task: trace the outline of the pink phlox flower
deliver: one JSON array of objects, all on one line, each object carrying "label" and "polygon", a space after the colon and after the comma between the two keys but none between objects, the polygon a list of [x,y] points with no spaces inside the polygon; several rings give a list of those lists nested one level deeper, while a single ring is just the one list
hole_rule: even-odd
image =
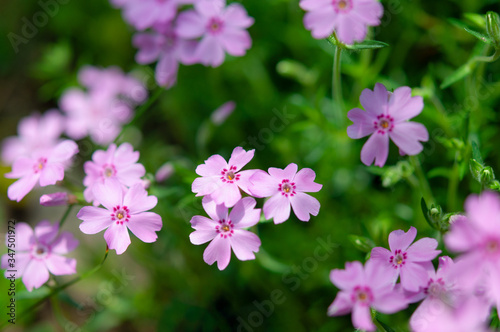
[{"label": "pink phlox flower", "polygon": [[105,184],[99,183],[94,186],[94,198],[101,203],[104,207],[85,206],[78,213],[76,217],[84,221],[79,226],[81,231],[86,234],[95,234],[100,232],[105,229],[104,237],[109,248],[115,250],[118,255],[122,254],[127,249],[131,242],[128,229],[143,242],[150,243],[155,242],[157,238],[156,234],[162,227],[162,219],[158,214],[151,212],[145,212],[157,206],[157,198],[154,196],[149,196],[141,183],[136,183],[125,192],[120,184],[116,181],[107,181]]},{"label": "pink phlox flower", "polygon": [[8,187],[8,195],[9,199],[19,202],[32,190],[37,183],[42,187],[55,184],[56,182],[64,179],[64,170],[69,164],[72,157],[78,153],[78,146],[74,141],[66,140],[59,143],[51,149],[43,149],[32,153],[30,157],[21,157],[16,160],[12,166],[12,172],[5,174],[5,178],[19,179]]},{"label": "pink phlox flower", "polygon": [[225,52],[234,56],[243,56],[250,47],[252,42],[249,33],[245,30],[254,23],[254,19],[248,16],[244,7],[240,4],[234,3],[226,6],[226,0],[200,0],[194,3],[195,10],[188,10],[180,13],[176,21],[177,27],[176,29],[178,36],[187,39],[201,39],[196,48],[195,56],[202,65],[216,67],[222,64],[225,58]]},{"label": "pink phlox flower", "polygon": [[204,261],[211,266],[216,260],[219,271],[225,269],[229,263],[232,249],[239,260],[251,260],[255,258],[254,252],[258,252],[261,242],[258,236],[251,232],[244,229],[255,225],[259,222],[261,209],[254,209],[256,202],[252,197],[244,197],[236,203],[230,212],[223,204],[217,205],[213,199],[206,195],[202,202],[204,208],[210,218],[199,216],[194,216],[190,222],[195,231],[190,234],[191,243],[198,245],[211,241],[205,250],[203,256]]},{"label": "pink phlox flower", "polygon": [[271,168],[268,169],[269,174],[264,171],[257,171],[250,179],[251,184],[250,191],[254,197],[270,197],[264,204],[263,210],[266,219],[273,218],[275,224],[281,223],[289,219],[291,207],[299,220],[304,221],[309,221],[311,215],[315,216],[319,213],[320,205],[320,201],[304,192],[318,192],[322,187],[322,185],[314,182],[315,176],[315,172],[309,168],[305,168],[297,172],[298,168],[297,164],[291,163],[285,169]]},{"label": "pink phlox flower", "polygon": [[462,253],[456,261],[454,271],[460,278],[460,282],[469,291],[479,288],[484,288],[488,298],[500,308],[500,197],[494,192],[485,192],[480,195],[470,195],[465,202],[465,208],[466,216],[459,218],[450,226],[450,230],[444,237],[445,246],[452,252]]},{"label": "pink phlox flower", "polygon": [[144,32],[135,34],[132,41],[134,46],[140,50],[136,55],[136,61],[140,64],[148,64],[158,60],[155,71],[155,77],[158,84],[169,88],[176,83],[179,63],[189,65],[196,62],[194,54],[197,43],[196,41],[186,40],[178,36],[170,23],[161,26],[157,26],[155,30],[151,32]]},{"label": "pink phlox flower", "polygon": [[[28,291],[38,288],[48,281],[49,277],[49,272],[56,276],[63,275],[68,275],[76,273],[76,259],[62,256],[75,249],[78,245],[78,240],[74,238],[73,234],[65,231],[58,235],[59,226],[57,223],[52,225],[49,221],[45,220],[39,223],[33,230],[29,225],[23,222],[16,223],[15,246],[15,256],[12,257],[8,254],[4,254],[1,259],[1,267],[8,270],[4,273],[6,278],[21,278]],[[6,238],[6,245],[12,244],[7,233]],[[14,270],[17,272],[9,272],[9,270]]]},{"label": "pink phlox flower", "polygon": [[130,187],[135,184],[143,182],[141,178],[145,175],[146,171],[143,165],[138,163],[139,157],[139,151],[133,151],[132,145],[128,143],[124,143],[117,147],[113,142],[106,151],[100,150],[95,151],[92,156],[92,161],[87,161],[84,165],[85,177],[82,183],[87,187],[84,191],[84,197],[87,202],[94,202],[94,205],[100,205],[95,199],[93,192],[95,186],[99,183],[104,184],[108,181],[115,180],[125,187]]},{"label": "pink phlox flower", "polygon": [[344,270],[336,269],[332,270],[330,274],[330,279],[333,284],[340,289],[335,299],[328,309],[328,316],[337,316],[352,313],[352,323],[355,328],[368,331],[375,331],[376,329],[371,318],[370,307],[378,311],[384,313],[389,314],[397,312],[407,307],[408,303],[402,293],[394,290],[394,285],[386,270],[377,263],[369,259],[365,264],[364,268],[360,262],[346,262]]},{"label": "pink phlox flower", "polygon": [[412,97],[410,88],[405,86],[397,88],[393,93],[387,91],[384,85],[377,83],[374,90],[366,89],[361,93],[360,101],[365,110],[356,107],[348,112],[348,118],[354,123],[347,128],[347,133],[350,138],[356,139],[371,135],[364,145],[361,151],[361,161],[369,167],[375,160],[375,165],[381,167],[385,164],[389,151],[389,138],[400,148],[400,154],[415,155],[422,151],[423,147],[420,141],[427,141],[429,137],[427,129],[422,124],[408,120],[420,114],[423,108],[423,100],[421,96]]},{"label": "pink phlox flower", "polygon": [[43,114],[35,113],[22,119],[18,125],[18,136],[6,137],[2,143],[2,159],[5,164],[12,165],[17,158],[21,157],[29,157],[36,151],[53,148],[60,141],[60,137],[64,130],[64,119],[62,115],[58,110],[52,109]]},{"label": "pink phlox flower", "polygon": [[113,0],[116,6],[122,8],[124,19],[138,30],[141,31],[159,24],[166,24],[174,20],[177,13],[178,6],[191,3],[194,1],[190,0],[124,0]]},{"label": "pink phlox flower", "polygon": [[401,278],[401,285],[404,290],[414,292],[418,292],[421,287],[426,287],[429,279],[427,269],[431,261],[438,256],[441,251],[437,250],[438,242],[432,238],[423,238],[413,243],[417,234],[416,228],[410,227],[409,231],[398,230],[394,231],[389,234],[389,244],[390,250],[380,247],[373,248],[370,256],[372,260],[390,272],[395,283],[399,275]]},{"label": "pink phlox flower", "polygon": [[192,186],[192,191],[198,195],[195,196],[203,196],[210,195],[217,205],[223,204],[227,207],[233,207],[241,198],[240,189],[249,194],[248,186],[250,185],[249,178],[254,174],[256,170],[250,170],[240,171],[253,157],[255,150],[246,151],[240,147],[235,147],[228,162],[220,155],[214,155],[207,159],[204,164],[199,165],[196,169],[196,173],[201,176],[194,180]]},{"label": "pink phlox flower", "polygon": [[368,26],[378,26],[383,15],[383,7],[381,3],[376,0],[301,0],[299,4],[301,8],[307,12],[304,17],[304,24],[307,29],[312,31],[312,36],[317,39],[323,39],[335,32],[340,42],[347,44],[352,44],[356,41],[360,42],[364,40],[366,36]]}]

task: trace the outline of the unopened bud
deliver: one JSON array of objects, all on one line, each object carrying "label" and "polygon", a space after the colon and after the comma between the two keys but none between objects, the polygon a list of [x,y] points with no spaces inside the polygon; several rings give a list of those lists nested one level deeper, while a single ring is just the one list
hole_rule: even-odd
[{"label": "unopened bud", "polygon": [[157,183],[160,183],[165,181],[173,174],[174,170],[172,163],[168,162],[167,162],[158,169],[155,175],[155,179]]},{"label": "unopened bud", "polygon": [[[40,204],[43,206],[60,206],[65,205],[72,204],[76,203],[76,197],[73,195],[68,195],[68,193],[64,192],[57,192],[55,193],[42,195],[40,198]],[[72,201],[72,203],[70,203],[70,202],[70,197]]]},{"label": "unopened bud", "polygon": [[490,11],[486,13],[486,30],[490,39],[491,39],[495,47],[496,48],[500,48],[500,18],[499,16],[496,12]]}]

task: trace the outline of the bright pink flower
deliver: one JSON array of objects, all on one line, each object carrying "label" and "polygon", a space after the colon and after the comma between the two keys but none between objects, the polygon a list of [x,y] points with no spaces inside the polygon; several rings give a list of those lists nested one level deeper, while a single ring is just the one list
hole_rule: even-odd
[{"label": "bright pink flower", "polygon": [[178,37],[170,23],[156,28],[154,32],[145,32],[135,34],[132,41],[134,46],[140,50],[136,55],[136,61],[140,64],[148,64],[158,60],[155,71],[155,77],[158,85],[169,88],[175,84],[177,80],[177,74],[180,63],[187,65],[195,63],[196,59],[194,53],[197,41],[189,41]]},{"label": "bright pink flower", "polygon": [[[67,258],[63,256],[73,250],[78,246],[78,242],[70,232],[63,232],[58,236],[58,223],[52,225],[49,221],[44,220],[37,225],[34,230],[27,224],[22,222],[16,224],[15,245],[15,257],[11,257],[7,254],[4,254],[1,259],[1,267],[7,270],[4,275],[9,278],[13,273],[16,278],[21,278],[27,289],[30,293],[34,288],[38,288],[48,281],[49,277],[49,272],[55,275],[68,275],[76,273],[76,260],[72,258]],[[7,234],[6,239],[6,245],[12,244]],[[15,272],[9,271],[10,270],[15,270]]]},{"label": "bright pink flower", "polygon": [[423,238],[412,244],[416,237],[417,231],[413,226],[406,233],[402,230],[398,230],[394,231],[389,234],[389,244],[390,250],[380,247],[373,248],[371,252],[371,259],[385,269],[391,273],[394,284],[397,280],[398,276],[401,276],[401,284],[404,290],[413,292],[417,292],[428,284],[428,273],[426,269],[432,260],[438,256],[441,251],[437,250],[438,242],[432,238]]},{"label": "bright pink flower", "polygon": [[159,24],[166,24],[172,21],[176,17],[178,5],[191,3],[195,0],[125,0],[127,1],[119,0],[112,0],[117,7],[122,7],[125,20],[136,28],[136,29],[141,31]]},{"label": "bright pink flower", "polygon": [[162,219],[158,214],[151,212],[145,212],[155,207],[158,199],[154,196],[149,196],[140,182],[134,185],[124,193],[121,185],[116,181],[109,181],[104,184],[99,183],[94,186],[94,196],[104,207],[85,206],[78,213],[76,217],[84,221],[80,224],[80,230],[86,234],[95,234],[105,229],[104,237],[109,248],[115,250],[118,255],[122,254],[128,247],[131,242],[128,229],[143,242],[150,243],[155,242],[157,238],[156,232],[162,228]]},{"label": "bright pink flower", "polygon": [[64,170],[73,156],[78,152],[78,146],[74,141],[66,140],[58,144],[50,150],[45,149],[33,152],[30,157],[22,157],[17,159],[12,166],[12,172],[5,174],[5,178],[20,179],[8,187],[8,195],[9,199],[19,201],[23,199],[34,187],[38,182],[42,187],[55,184],[58,181],[63,180],[64,176]]},{"label": "bright pink flower", "polygon": [[373,91],[369,89],[364,89],[360,97],[360,101],[366,112],[359,108],[354,108],[348,112],[348,118],[354,123],[347,128],[347,133],[350,138],[356,139],[371,135],[363,147],[361,153],[361,161],[369,167],[375,159],[375,165],[382,167],[387,160],[389,149],[389,137],[399,148],[401,154],[416,155],[424,149],[420,141],[427,141],[429,137],[426,127],[419,123],[406,121],[421,113],[423,107],[423,99],[419,96],[412,97],[410,87],[399,87],[392,93],[387,91],[384,85],[377,83]]},{"label": "bright pink flower", "polygon": [[246,151],[240,147],[236,147],[233,151],[228,163],[221,155],[214,155],[207,159],[204,164],[199,165],[196,169],[196,173],[201,176],[194,180],[192,186],[192,191],[198,195],[195,196],[201,196],[210,195],[217,205],[222,204],[229,208],[235,205],[241,198],[240,188],[247,193],[250,194],[248,189],[250,176],[254,174],[255,170],[250,170],[240,171],[254,156],[254,150]]},{"label": "bright pink flower", "polygon": [[[84,196],[87,202],[91,202],[95,200],[93,193],[93,189],[98,183],[105,184],[109,181],[113,181],[117,180],[123,187],[130,187],[137,183],[141,183],[146,171],[143,165],[137,162],[139,158],[139,151],[133,151],[132,145],[128,143],[124,143],[117,147],[113,142],[106,151],[100,150],[95,151],[92,156],[92,161],[85,162],[84,167],[86,175],[82,183],[87,187],[84,191]],[[94,205],[100,205],[96,201]]]},{"label": "bright pink flower", "polygon": [[290,163],[284,170],[276,168],[268,168],[269,174],[263,171],[257,171],[250,179],[251,184],[250,191],[255,197],[270,197],[265,203],[263,209],[266,220],[273,218],[275,224],[281,223],[287,220],[290,215],[290,205],[299,220],[304,221],[309,221],[311,215],[315,216],[319,213],[320,205],[319,201],[315,198],[304,193],[306,192],[318,192],[322,187],[322,185],[314,182],[315,176],[315,172],[311,169],[305,168],[297,172],[298,168],[296,164]]},{"label": "bright pink flower", "polygon": [[408,303],[401,292],[396,292],[390,276],[385,269],[375,262],[370,260],[366,262],[365,267],[358,261],[345,263],[345,270],[335,269],[330,272],[330,279],[333,284],[340,289],[335,299],[328,309],[328,316],[337,316],[346,314],[352,311],[352,322],[354,327],[361,330],[372,331],[376,330],[371,318],[370,307],[380,312],[388,314],[397,312],[407,307]]},{"label": "bright pink flower", "polygon": [[219,107],[215,110],[213,112],[211,115],[211,121],[216,125],[221,125],[231,114],[234,110],[237,104],[233,101],[228,101]]},{"label": "bright pink flower", "polygon": [[313,38],[322,39],[328,37],[335,31],[338,39],[343,43],[347,44],[351,44],[355,41],[361,42],[365,39],[368,26],[376,26],[380,24],[380,20],[383,15],[383,7],[381,3],[376,0],[301,0],[299,4],[301,8],[307,11],[304,17],[304,24],[307,29],[312,31]]},{"label": "bright pink flower", "polygon": [[13,162],[20,157],[30,157],[33,152],[52,148],[60,141],[59,139],[64,130],[64,119],[61,113],[54,109],[48,111],[42,115],[35,113],[22,119],[18,125],[18,136],[8,137],[2,142],[2,160],[8,165],[12,165]]},{"label": "bright pink flower", "polygon": [[460,282],[466,289],[471,290],[479,287],[484,289],[488,298],[500,308],[500,203],[500,198],[497,193],[485,192],[481,195],[470,195],[465,202],[465,206],[466,217],[459,218],[454,223],[450,225],[450,230],[444,237],[444,241],[449,251],[463,253],[457,260],[454,271],[460,278]]},{"label": "bright pink flower", "polygon": [[177,20],[177,35],[186,39],[196,39],[201,37],[201,41],[197,46],[195,53],[195,57],[203,64],[207,66],[217,67],[223,63],[225,56],[225,52],[234,56],[243,56],[251,46],[251,38],[249,34],[245,29],[251,26],[254,22],[253,18],[249,17],[245,9],[242,5],[234,3],[226,7],[226,0],[199,0],[194,4],[195,10],[190,10],[180,13]]},{"label": "bright pink flower", "polygon": [[190,222],[195,231],[190,234],[191,243],[198,245],[211,241],[205,250],[203,255],[204,261],[211,266],[216,260],[219,271],[225,269],[229,263],[232,249],[239,260],[250,260],[255,259],[254,252],[258,252],[261,242],[258,236],[251,232],[243,229],[253,226],[259,222],[261,209],[254,209],[256,202],[252,197],[246,197],[238,201],[229,214],[227,208],[223,204],[217,205],[210,197],[206,196],[202,202],[204,208],[210,218],[199,216],[194,216]]}]

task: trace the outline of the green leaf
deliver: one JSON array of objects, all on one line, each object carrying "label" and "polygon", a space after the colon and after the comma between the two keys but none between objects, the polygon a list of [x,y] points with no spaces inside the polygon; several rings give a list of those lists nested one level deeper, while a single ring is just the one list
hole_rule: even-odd
[{"label": "green leaf", "polygon": [[360,43],[356,43],[352,45],[345,45],[345,48],[353,50],[370,49],[376,49],[380,48],[387,47],[390,45],[388,44],[380,41],[372,40],[366,40]]},{"label": "green leaf", "polygon": [[463,29],[467,32],[485,43],[490,44],[492,43],[492,41],[488,36],[469,27],[468,25],[461,21],[453,18],[449,18],[448,21],[458,28]]},{"label": "green leaf", "polygon": [[473,159],[479,163],[479,164],[484,165],[484,163],[478,146],[476,142],[474,141],[471,142],[472,149],[472,153]]},{"label": "green leaf", "polygon": [[472,69],[473,69],[475,62],[470,62],[472,63],[467,63],[458,68],[454,73],[450,75],[444,80],[440,86],[441,89],[444,89],[467,76],[472,73]]},{"label": "green leaf", "polygon": [[355,248],[361,251],[366,253],[371,252],[372,248],[376,246],[375,245],[374,242],[370,239],[365,237],[354,235],[349,235],[348,238]]},{"label": "green leaf", "polygon": [[481,182],[481,172],[483,168],[483,165],[478,162],[474,159],[470,159],[469,166],[471,174],[476,181]]}]

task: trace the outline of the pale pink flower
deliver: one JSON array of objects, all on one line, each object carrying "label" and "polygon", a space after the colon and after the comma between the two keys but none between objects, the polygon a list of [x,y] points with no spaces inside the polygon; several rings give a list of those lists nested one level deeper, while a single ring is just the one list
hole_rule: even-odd
[{"label": "pale pink flower", "polygon": [[226,6],[226,0],[200,0],[194,3],[195,10],[188,10],[180,13],[177,19],[177,35],[186,39],[193,39],[202,38],[196,48],[195,56],[202,65],[216,67],[222,64],[225,58],[225,52],[234,56],[243,56],[250,47],[252,42],[249,33],[245,30],[254,23],[254,19],[248,16],[244,7],[240,4],[234,3]]},{"label": "pale pink flower", "polygon": [[191,243],[198,245],[211,241],[205,250],[203,255],[204,261],[211,266],[216,260],[219,271],[225,269],[229,263],[232,249],[238,259],[243,261],[255,259],[254,252],[258,252],[261,242],[258,236],[251,232],[244,229],[253,226],[259,222],[261,209],[254,209],[256,202],[252,197],[244,197],[236,203],[230,212],[223,204],[217,205],[210,197],[206,196],[202,202],[204,209],[210,218],[199,216],[194,216],[190,222],[195,231],[190,234]]},{"label": "pale pink flower", "polygon": [[139,50],[135,57],[138,64],[148,64],[158,60],[155,71],[155,78],[158,85],[168,88],[172,87],[177,82],[177,75],[180,63],[187,65],[195,63],[196,59],[194,53],[197,41],[190,41],[180,38],[170,24],[159,26],[152,32],[144,32],[135,34],[132,41],[133,45]]},{"label": "pale pink flower", "polygon": [[71,159],[78,151],[78,146],[74,141],[66,140],[59,143],[50,150],[44,149],[32,153],[30,157],[21,157],[16,160],[12,166],[12,172],[5,174],[5,178],[19,179],[8,188],[8,195],[9,199],[19,202],[32,190],[37,183],[42,187],[55,184],[56,182],[64,179],[64,172],[65,168],[69,163]]},{"label": "pale pink flower", "polygon": [[175,169],[172,163],[171,162],[167,162],[160,167],[155,174],[155,178],[156,182],[160,183],[165,181],[172,176],[172,175],[175,171]]},{"label": "pale pink flower", "polygon": [[[138,151],[133,151],[132,145],[128,143],[124,143],[117,147],[113,142],[106,151],[100,150],[95,151],[92,156],[92,161],[87,161],[84,165],[85,177],[82,182],[86,187],[84,191],[84,197],[87,202],[91,202],[95,201],[93,190],[98,183],[105,184],[109,181],[118,181],[124,187],[130,187],[135,184],[143,182],[141,178],[145,175],[146,171],[143,165],[137,162],[140,154]],[[94,205],[99,205],[97,201]]]},{"label": "pale pink flower", "polygon": [[380,247],[373,248],[371,252],[371,259],[385,269],[391,274],[394,284],[399,276],[401,277],[401,284],[403,289],[413,292],[419,291],[421,287],[425,287],[428,282],[428,274],[427,269],[431,261],[438,256],[441,251],[437,250],[438,242],[432,238],[423,238],[413,243],[416,237],[417,231],[415,227],[410,227],[409,231],[405,233],[402,229],[394,231],[389,234],[389,244],[390,250]]},{"label": "pale pink flower", "polygon": [[229,101],[223,104],[215,110],[213,112],[211,115],[211,121],[216,125],[220,125],[231,115],[234,110],[237,104],[233,101]]},{"label": "pale pink flower", "polygon": [[[48,221],[44,220],[37,225],[34,230],[27,224],[23,222],[16,223],[16,227],[15,242],[10,241],[7,233],[6,240],[6,246],[15,250],[15,256],[11,258],[8,254],[4,254],[1,259],[1,268],[6,269],[5,278],[21,278],[28,291],[38,288],[48,281],[49,277],[49,272],[56,276],[63,275],[68,275],[76,273],[76,260],[73,258],[69,258],[62,256],[73,250],[78,246],[78,242],[70,232],[63,232],[58,235],[59,224],[52,224]],[[9,247],[12,243],[15,243],[15,248]]]},{"label": "pale pink flower", "polygon": [[333,284],[340,289],[335,299],[328,309],[328,316],[337,316],[352,313],[352,322],[354,327],[361,330],[372,331],[376,330],[375,326],[372,322],[370,308],[373,308],[379,312],[389,314],[397,312],[407,307],[408,303],[402,293],[394,290],[394,285],[391,280],[391,276],[377,263],[370,260],[365,263],[365,268],[359,261],[351,262],[346,262],[344,270],[336,269],[332,270],[330,274],[330,279]]},{"label": "pale pink flower", "polygon": [[30,157],[33,152],[52,148],[60,141],[60,137],[64,130],[64,119],[62,115],[59,111],[52,109],[43,114],[35,113],[22,119],[18,125],[18,136],[14,136],[5,138],[2,143],[2,159],[5,164],[10,165],[20,157]]},{"label": "pale pink flower", "polygon": [[104,184],[99,183],[94,186],[94,197],[102,204],[104,208],[89,206],[85,206],[78,213],[76,217],[84,221],[80,224],[80,230],[86,234],[95,234],[100,232],[105,229],[104,237],[109,248],[115,250],[118,255],[122,254],[128,247],[131,242],[128,229],[143,242],[150,243],[155,242],[157,238],[156,234],[162,227],[162,219],[158,214],[151,212],[145,212],[155,207],[158,199],[154,196],[149,196],[141,183],[137,183],[125,192],[120,184],[116,181],[109,181]]},{"label": "pale pink flower", "polygon": [[465,202],[466,217],[459,218],[450,226],[450,230],[444,237],[444,241],[449,251],[462,253],[456,261],[454,272],[460,277],[460,281],[466,289],[471,290],[482,288],[490,300],[500,308],[500,203],[500,197],[494,192],[485,192],[480,195],[470,195]]},{"label": "pale pink flower", "polygon": [[251,170],[239,171],[253,158],[255,150],[246,151],[240,147],[236,147],[233,151],[228,163],[221,155],[214,155],[207,159],[204,164],[199,165],[196,169],[196,173],[201,176],[194,180],[192,186],[192,191],[198,195],[195,196],[203,196],[210,195],[217,205],[223,204],[227,207],[233,207],[241,198],[240,188],[245,192],[249,194],[248,186],[250,185],[249,178],[254,174],[255,170]]},{"label": "pale pink flower", "polygon": [[263,210],[266,219],[273,218],[275,224],[281,223],[289,219],[291,207],[299,220],[304,221],[309,221],[311,215],[315,216],[319,213],[320,205],[319,201],[315,198],[304,193],[306,192],[318,192],[322,187],[322,185],[314,182],[315,176],[315,172],[311,169],[305,168],[297,172],[298,168],[297,164],[291,163],[284,170],[276,168],[268,168],[269,174],[263,171],[257,171],[250,179],[251,185],[249,189],[252,195],[256,197],[270,197],[264,204]]},{"label": "pale pink flower", "polygon": [[112,0],[117,7],[122,7],[124,19],[137,29],[141,31],[153,27],[158,24],[165,24],[170,22],[176,17],[178,6],[184,4],[192,3],[195,0],[116,0]]},{"label": "pale pink flower", "polygon": [[400,148],[400,154],[415,155],[423,151],[423,145],[418,141],[427,141],[429,137],[427,129],[420,123],[406,121],[421,113],[424,105],[422,97],[418,96],[412,97],[410,88],[405,86],[397,88],[393,93],[387,91],[384,85],[377,83],[373,91],[369,89],[364,89],[360,97],[360,101],[366,112],[359,108],[354,108],[348,112],[348,118],[354,123],[347,128],[347,133],[350,138],[356,139],[371,135],[364,145],[361,151],[361,161],[369,167],[375,160],[375,165],[382,167],[387,160],[389,149],[389,138]]},{"label": "pale pink flower", "polygon": [[307,11],[304,17],[304,24],[307,30],[311,30],[314,38],[321,39],[328,37],[335,32],[340,42],[347,44],[352,44],[356,41],[360,42],[364,40],[366,36],[368,26],[378,26],[384,10],[382,4],[376,0],[301,0],[299,4],[301,8]]}]

